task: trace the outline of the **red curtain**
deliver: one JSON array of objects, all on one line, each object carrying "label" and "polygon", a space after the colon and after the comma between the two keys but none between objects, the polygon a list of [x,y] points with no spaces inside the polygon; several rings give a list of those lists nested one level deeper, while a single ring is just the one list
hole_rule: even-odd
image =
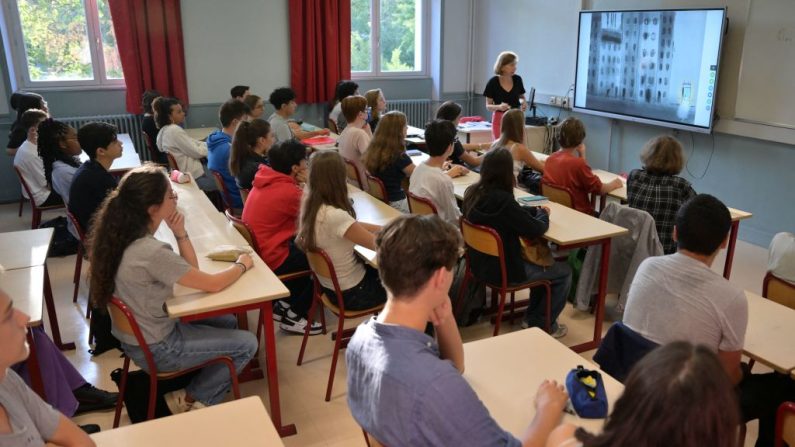
[{"label": "red curtain", "polygon": [[184,56],[180,0],[108,0],[126,85],[126,104],[128,112],[136,114],[142,113],[141,98],[144,91],[150,89],[158,90],[162,95],[178,97],[184,104],[189,104]]},{"label": "red curtain", "polygon": [[340,79],[350,79],[350,59],[351,31],[350,0],[289,0],[289,16],[291,47],[291,86],[295,91],[300,102],[313,103],[329,101],[334,94],[336,84]]}]

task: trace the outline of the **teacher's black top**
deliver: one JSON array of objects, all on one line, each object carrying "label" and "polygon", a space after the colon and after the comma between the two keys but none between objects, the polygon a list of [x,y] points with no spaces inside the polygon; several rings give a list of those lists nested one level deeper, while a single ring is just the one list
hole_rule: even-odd
[{"label": "teacher's black top", "polygon": [[509,92],[504,90],[499,83],[499,76],[493,76],[486,85],[483,95],[484,96],[493,100],[494,104],[508,103],[513,108],[520,108],[520,96],[525,93],[525,89],[523,85],[522,78],[518,75],[514,74],[512,77],[513,83],[513,89]]}]

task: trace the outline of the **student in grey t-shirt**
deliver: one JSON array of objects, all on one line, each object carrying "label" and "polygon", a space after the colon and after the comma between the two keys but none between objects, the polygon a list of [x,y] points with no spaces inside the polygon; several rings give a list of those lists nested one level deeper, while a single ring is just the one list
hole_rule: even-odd
[{"label": "student in grey t-shirt", "polygon": [[[567,396],[563,388],[552,381],[546,381],[540,386],[536,401],[536,414],[521,441],[499,426],[461,374],[464,367],[464,351],[448,295],[462,240],[457,229],[437,216],[403,215],[383,228],[376,239],[379,274],[388,294],[388,300],[382,312],[376,317],[360,325],[348,346],[346,356],[348,371],[348,404],[353,416],[362,428],[383,444],[391,446],[417,445],[520,446],[531,441],[542,443],[560,420]],[[423,333],[428,322],[434,323],[438,341]]]},{"label": "student in grey t-shirt", "polygon": [[[233,283],[253,266],[251,258],[244,254],[227,268],[213,274],[199,271],[196,253],[185,228],[185,218],[177,208],[177,196],[164,172],[156,165],[146,165],[128,172],[96,213],[93,227],[91,259],[91,292],[98,306],[108,305],[114,295],[130,308],[153,355],[155,365],[159,371],[174,371],[192,367],[219,356],[230,356],[238,372],[250,361],[257,349],[257,338],[250,332],[236,330],[236,318],[231,314],[186,324],[168,318],[165,300],[171,296],[174,284],[212,292],[219,291]],[[202,370],[185,389],[166,394],[166,401],[172,413],[178,413],[202,406],[213,405],[221,401],[231,385],[229,371],[224,365],[213,365]],[[119,331],[114,322],[113,333],[121,341],[123,350],[139,366],[146,369],[147,364],[136,339]],[[179,254],[175,253],[169,245],[154,239],[153,234],[164,221],[175,237]],[[197,214],[190,219],[201,219],[203,215]]]},{"label": "student in grey t-shirt", "polygon": [[269,101],[275,107],[275,112],[268,118],[275,136],[276,142],[281,142],[295,138],[301,140],[322,135],[329,135],[329,130],[325,129],[306,131],[302,130],[297,124],[293,123],[294,128],[292,128],[289,119],[297,111],[296,94],[290,87],[282,87],[274,90],[269,97]]},{"label": "student in grey t-shirt", "polygon": [[10,369],[12,365],[25,360],[30,355],[26,339],[26,328],[30,317],[13,308],[13,303],[8,295],[0,289],[0,447],[39,447],[49,442],[65,446],[94,446],[93,441],[79,427],[41,399],[37,394],[33,392],[15,372]]},{"label": "student in grey t-shirt", "polygon": [[630,287],[623,321],[628,327],[660,345],[683,340],[708,346],[717,353],[729,377],[738,389],[744,422],[759,418],[759,434],[756,447],[773,445],[776,410],[782,402],[795,399],[795,383],[786,376],[775,374],[751,374],[740,366],[748,315],[748,305],[744,292],[710,268],[719,250],[726,247],[731,223],[730,214],[726,206],[713,196],[700,194],[684,204],[677,213],[673,236],[679,251],[671,255],[648,258],[640,266]]}]

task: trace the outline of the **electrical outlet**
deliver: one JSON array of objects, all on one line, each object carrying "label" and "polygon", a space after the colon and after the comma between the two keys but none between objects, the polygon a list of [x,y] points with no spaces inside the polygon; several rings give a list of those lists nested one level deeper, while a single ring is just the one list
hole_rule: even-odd
[{"label": "electrical outlet", "polygon": [[557,105],[558,101],[558,97],[554,96],[550,96],[550,97],[549,101],[550,105]]},{"label": "electrical outlet", "polygon": [[565,109],[569,109],[570,107],[570,98],[568,97],[562,97],[561,107]]}]

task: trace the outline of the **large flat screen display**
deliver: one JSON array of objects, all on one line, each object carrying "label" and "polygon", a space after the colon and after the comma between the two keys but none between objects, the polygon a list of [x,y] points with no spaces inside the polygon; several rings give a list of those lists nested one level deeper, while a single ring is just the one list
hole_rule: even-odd
[{"label": "large flat screen display", "polygon": [[724,32],[726,9],[700,9],[695,10],[619,11],[584,11],[580,13],[576,76],[573,106],[577,111],[633,121],[702,132],[710,132],[712,128],[721,48]]}]

